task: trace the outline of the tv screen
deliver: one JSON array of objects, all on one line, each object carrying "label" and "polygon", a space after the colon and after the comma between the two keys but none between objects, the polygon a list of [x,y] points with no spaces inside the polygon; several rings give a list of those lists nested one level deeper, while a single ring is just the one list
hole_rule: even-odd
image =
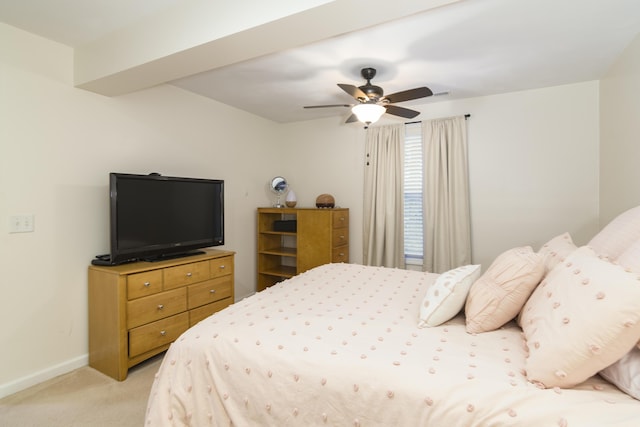
[{"label": "tv screen", "polygon": [[199,249],[224,244],[224,180],[171,177],[167,177],[156,174],[144,175],[110,173],[110,228],[111,242],[110,264],[116,264],[139,260],[153,261],[170,257],[188,255]]}]

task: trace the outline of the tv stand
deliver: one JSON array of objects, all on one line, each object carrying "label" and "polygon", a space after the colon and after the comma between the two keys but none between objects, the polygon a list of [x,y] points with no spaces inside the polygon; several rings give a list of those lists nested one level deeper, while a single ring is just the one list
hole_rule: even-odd
[{"label": "tv stand", "polygon": [[167,349],[171,343],[190,327],[214,313],[223,309],[234,302],[234,252],[222,250],[206,250],[204,254],[194,255],[171,260],[162,260],[154,263],[135,262],[114,266],[104,266],[90,265],[88,271],[89,333],[89,366],[117,380],[125,380],[129,368]]}]

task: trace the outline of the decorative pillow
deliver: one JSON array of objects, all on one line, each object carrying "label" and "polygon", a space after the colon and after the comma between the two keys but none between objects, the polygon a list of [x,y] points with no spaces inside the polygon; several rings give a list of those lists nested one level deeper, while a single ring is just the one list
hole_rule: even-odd
[{"label": "decorative pillow", "polygon": [[546,387],[573,387],[624,356],[640,339],[640,277],[636,274],[627,272],[622,268],[598,257],[590,247],[581,247],[554,268],[533,292],[521,313],[521,323],[529,352],[525,366],[528,380]]},{"label": "decorative pillow", "polygon": [[623,391],[636,399],[640,400],[640,348],[634,347],[631,351],[624,356],[617,362],[601,371],[600,375]]},{"label": "decorative pillow", "polygon": [[[634,398],[640,400],[640,343],[618,361],[599,372],[603,377]],[[615,261],[626,270],[631,272],[640,273],[640,240],[638,240],[624,251]]]},{"label": "decorative pillow", "polygon": [[545,269],[545,274],[549,272],[554,266],[563,261],[569,255],[574,252],[577,248],[568,232],[562,234],[555,237],[543,245],[538,252],[543,257]]},{"label": "decorative pillow", "polygon": [[420,312],[419,327],[430,327],[437,326],[449,320],[458,314],[463,307],[472,283],[480,277],[480,265],[466,265],[441,274],[431,286],[427,290],[420,308]]},{"label": "decorative pillow", "polygon": [[530,246],[510,249],[498,256],[487,270],[471,287],[466,303],[465,312],[467,333],[477,333],[495,330],[514,318],[520,311],[531,294],[542,278],[545,271],[542,255],[536,254]]},{"label": "decorative pillow", "polygon": [[640,206],[630,209],[617,216],[589,241],[588,246],[593,248],[595,252],[612,260],[616,259],[629,247],[635,242],[640,240]]}]

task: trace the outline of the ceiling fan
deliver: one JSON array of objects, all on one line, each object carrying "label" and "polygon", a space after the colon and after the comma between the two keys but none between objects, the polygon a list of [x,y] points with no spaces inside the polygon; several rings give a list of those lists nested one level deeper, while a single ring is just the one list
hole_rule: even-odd
[{"label": "ceiling fan", "polygon": [[350,123],[358,121],[362,122],[368,125],[375,122],[385,113],[391,114],[397,116],[410,119],[420,115],[418,111],[398,106],[393,104],[420,98],[432,96],[433,92],[428,87],[420,87],[395,93],[385,96],[382,88],[371,84],[371,80],[376,76],[376,69],[372,68],[362,68],[361,73],[362,77],[366,80],[366,84],[358,87],[350,84],[338,84],[338,86],[351,96],[357,100],[358,104],[342,104],[307,106],[303,108],[352,107],[352,113],[345,123]]}]

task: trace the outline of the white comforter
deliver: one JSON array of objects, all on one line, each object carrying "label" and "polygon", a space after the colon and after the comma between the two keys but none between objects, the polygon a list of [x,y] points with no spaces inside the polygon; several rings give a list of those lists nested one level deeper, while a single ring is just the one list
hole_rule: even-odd
[{"label": "white comforter", "polygon": [[476,335],[466,334],[462,315],[439,327],[420,329],[417,325],[419,306],[426,289],[437,276],[412,271],[346,264],[330,264],[316,268],[237,303],[203,321],[186,332],[169,348],[154,382],[149,399],[145,426],[428,426],[635,426],[640,426],[640,403],[597,376],[570,390],[540,389],[526,380],[523,370],[525,353],[521,330],[513,322],[497,331]]}]

